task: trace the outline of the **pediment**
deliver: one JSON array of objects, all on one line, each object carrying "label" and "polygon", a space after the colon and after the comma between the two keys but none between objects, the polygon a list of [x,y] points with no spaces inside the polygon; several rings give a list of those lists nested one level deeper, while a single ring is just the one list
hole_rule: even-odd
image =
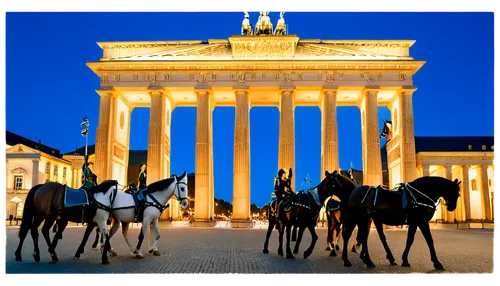
[{"label": "pediment", "polygon": [[16,145],[9,147],[11,148],[6,149],[6,154],[18,154],[27,153],[31,154],[36,153],[40,153],[39,151],[29,147],[22,144],[16,144]]},{"label": "pediment", "polygon": [[25,170],[25,169],[21,167],[17,167],[17,168],[11,170],[11,173],[14,174],[27,174],[27,170]]}]

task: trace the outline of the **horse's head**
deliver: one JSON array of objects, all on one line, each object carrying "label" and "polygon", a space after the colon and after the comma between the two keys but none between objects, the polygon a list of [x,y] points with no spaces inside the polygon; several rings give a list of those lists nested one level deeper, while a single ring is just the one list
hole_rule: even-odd
[{"label": "horse's head", "polygon": [[333,194],[339,198],[343,201],[347,199],[349,195],[355,187],[354,183],[347,178],[342,175],[336,170],[332,173],[327,172],[329,171],[325,171],[325,177],[321,183],[321,188],[323,191],[319,194],[327,197],[321,198],[319,199],[325,199]]},{"label": "horse's head", "polygon": [[446,186],[443,190],[443,197],[446,202],[447,210],[449,211],[453,211],[455,210],[457,205],[457,201],[460,196],[460,185],[461,181],[458,181],[458,178],[453,181],[451,181],[446,179]]},{"label": "horse's head", "polygon": [[175,176],[176,184],[175,190],[174,193],[179,201],[182,209],[186,209],[188,206],[188,186],[187,175],[185,171],[180,177]]}]

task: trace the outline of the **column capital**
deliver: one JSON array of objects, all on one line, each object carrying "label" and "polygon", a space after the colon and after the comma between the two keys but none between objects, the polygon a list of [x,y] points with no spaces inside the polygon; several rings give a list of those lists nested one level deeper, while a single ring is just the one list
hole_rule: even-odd
[{"label": "column capital", "polygon": [[295,86],[292,84],[282,84],[280,87],[280,92],[281,90],[282,94],[289,95],[287,94],[292,94],[295,90]]},{"label": "column capital", "polygon": [[211,91],[211,85],[207,83],[198,83],[194,88],[194,89],[196,93],[201,92],[207,92],[207,93]]},{"label": "column capital", "polygon": [[337,94],[339,90],[338,86],[323,86],[322,90],[321,91],[322,95],[330,94],[334,93],[332,94]]},{"label": "column capital", "polygon": [[380,86],[378,85],[368,85],[364,87],[362,91],[362,94],[365,96],[372,93],[378,94],[378,93],[380,90]]},{"label": "column capital", "polygon": [[462,165],[461,167],[466,170],[470,169],[470,165]]},{"label": "column capital", "polygon": [[403,96],[406,95],[411,95],[418,89],[413,86],[401,86],[403,87],[399,90],[398,91],[399,95]]},{"label": "column capital", "polygon": [[101,97],[106,96],[119,96],[116,94],[116,90],[111,86],[102,86],[98,88],[100,89],[96,89],[96,91]]}]

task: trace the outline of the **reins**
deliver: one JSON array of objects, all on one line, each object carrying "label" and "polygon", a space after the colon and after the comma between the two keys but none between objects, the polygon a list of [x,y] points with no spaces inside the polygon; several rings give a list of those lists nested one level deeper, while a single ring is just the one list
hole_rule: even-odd
[{"label": "reins", "polygon": [[[431,208],[431,209],[435,210],[440,203],[441,203],[439,199],[437,202],[432,199],[423,193],[412,186],[408,183],[406,183],[403,185],[412,197],[414,201],[417,205],[420,205]],[[428,204],[426,204],[419,202],[413,194],[410,188],[412,189],[426,198],[432,202],[433,204],[432,206]]]}]

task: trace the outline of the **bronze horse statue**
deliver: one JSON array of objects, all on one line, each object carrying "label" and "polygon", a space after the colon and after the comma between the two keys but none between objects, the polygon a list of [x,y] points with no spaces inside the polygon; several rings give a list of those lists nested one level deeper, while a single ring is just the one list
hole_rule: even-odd
[{"label": "bronze horse statue", "polygon": [[[34,245],[34,250],[33,255],[36,262],[40,262],[40,253],[38,245],[38,228],[43,221],[42,233],[49,248],[48,249],[52,259],[51,263],[55,263],[59,260],[55,251],[59,239],[62,239],[62,234],[69,221],[78,223],[85,222],[91,222],[94,218],[98,206],[95,203],[88,206],[81,206],[65,207],[65,185],[55,182],[48,182],[44,184],[37,185],[30,190],[27,195],[23,212],[23,218],[19,232],[19,244],[15,252],[16,261],[22,261],[21,250],[28,232],[30,230]],[[93,198],[94,195],[100,193],[106,196],[112,196],[117,189],[117,181],[104,181],[104,182],[88,191],[89,199]],[[50,240],[49,232],[57,218],[58,220],[58,228],[52,242]],[[84,215],[84,207],[86,209]]]}]

